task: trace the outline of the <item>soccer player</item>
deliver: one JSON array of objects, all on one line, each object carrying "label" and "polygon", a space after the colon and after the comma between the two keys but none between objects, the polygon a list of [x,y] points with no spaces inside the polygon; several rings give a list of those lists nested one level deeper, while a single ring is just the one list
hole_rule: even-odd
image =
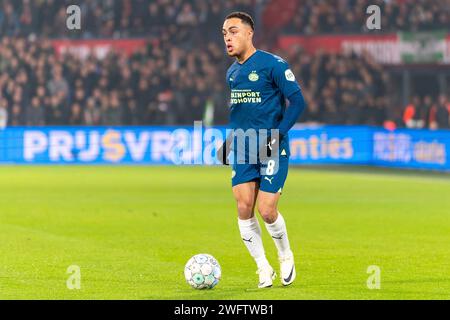
[{"label": "soccer player", "polygon": [[[258,155],[256,163],[243,163],[235,160],[232,165],[232,189],[237,205],[239,230],[243,241],[257,265],[259,277],[259,288],[271,287],[277,275],[266,258],[261,236],[261,228],[253,212],[256,206],[278,250],[282,285],[290,285],[296,277],[293,252],[290,247],[285,220],[278,210],[277,205],[288,173],[289,145],[288,132],[295,123],[305,107],[301,90],[287,62],[275,55],[261,50],[256,50],[253,44],[254,24],[252,17],[244,12],[233,12],[226,17],[222,29],[227,55],[236,59],[227,71],[226,80],[231,90],[230,119],[230,131],[251,129],[268,132],[263,143],[258,143]],[[229,165],[228,157],[234,136],[230,135],[216,154],[224,165]],[[245,148],[244,152],[251,152]],[[288,99],[289,105],[285,105]]]}]

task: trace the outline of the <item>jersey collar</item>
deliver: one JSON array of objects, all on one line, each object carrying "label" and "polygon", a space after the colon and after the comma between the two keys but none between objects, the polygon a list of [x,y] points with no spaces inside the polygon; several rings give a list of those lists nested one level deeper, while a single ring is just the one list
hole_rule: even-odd
[{"label": "jersey collar", "polygon": [[239,66],[243,66],[245,64],[256,55],[257,52],[258,54],[259,50],[257,49],[253,54],[246,59],[243,63],[238,63],[240,62],[236,61]]}]

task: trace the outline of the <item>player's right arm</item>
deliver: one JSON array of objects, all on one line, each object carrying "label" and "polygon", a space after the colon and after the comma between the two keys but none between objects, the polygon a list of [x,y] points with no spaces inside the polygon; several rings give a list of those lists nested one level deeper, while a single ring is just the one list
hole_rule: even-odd
[{"label": "player's right arm", "polygon": [[[233,131],[231,131],[224,142],[223,143],[221,147],[217,150],[216,157],[221,164],[225,165],[229,165],[229,160],[228,158],[231,150],[231,146],[234,136]],[[227,70],[226,77],[226,81],[230,87],[230,79],[229,81],[231,67]]]},{"label": "player's right arm", "polygon": [[218,150],[216,156],[217,159],[224,165],[229,165],[229,161],[228,157],[230,153],[231,149],[231,145],[234,137],[233,132],[231,132],[226,139],[222,145]]}]

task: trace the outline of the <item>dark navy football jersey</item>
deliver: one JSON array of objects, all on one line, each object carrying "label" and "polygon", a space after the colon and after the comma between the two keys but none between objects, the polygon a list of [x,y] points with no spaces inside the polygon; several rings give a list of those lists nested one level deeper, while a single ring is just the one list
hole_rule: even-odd
[{"label": "dark navy football jersey", "polygon": [[[227,72],[226,80],[231,90],[230,109],[230,129],[241,129],[245,131],[252,129],[257,131],[261,129],[277,129],[281,122],[286,108],[286,98],[290,96],[294,93],[301,90],[287,62],[278,56],[258,49],[254,54],[241,64],[236,61],[231,65]],[[289,156],[290,152],[288,135],[286,135],[280,143],[280,150]],[[243,146],[238,143],[233,149],[242,152],[248,156],[250,153],[248,145]]]},{"label": "dark navy football jersey", "polygon": [[231,90],[230,111],[230,125],[231,129],[241,129],[245,130],[250,129],[277,129],[283,117],[286,106],[286,98],[296,92],[301,90],[287,62],[278,56],[258,49],[254,54],[241,64],[236,61],[229,68],[226,75],[226,80]]}]

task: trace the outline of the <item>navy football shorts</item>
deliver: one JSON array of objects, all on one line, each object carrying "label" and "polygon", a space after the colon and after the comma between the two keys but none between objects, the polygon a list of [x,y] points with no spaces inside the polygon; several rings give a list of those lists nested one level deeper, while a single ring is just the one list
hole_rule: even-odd
[{"label": "navy football shorts", "polygon": [[289,155],[280,155],[278,159],[275,158],[264,163],[252,164],[247,163],[243,164],[234,163],[232,166],[232,185],[233,187],[240,184],[252,181],[259,181],[260,185],[259,190],[270,193],[281,193],[285,183],[288,173],[289,159]]}]

